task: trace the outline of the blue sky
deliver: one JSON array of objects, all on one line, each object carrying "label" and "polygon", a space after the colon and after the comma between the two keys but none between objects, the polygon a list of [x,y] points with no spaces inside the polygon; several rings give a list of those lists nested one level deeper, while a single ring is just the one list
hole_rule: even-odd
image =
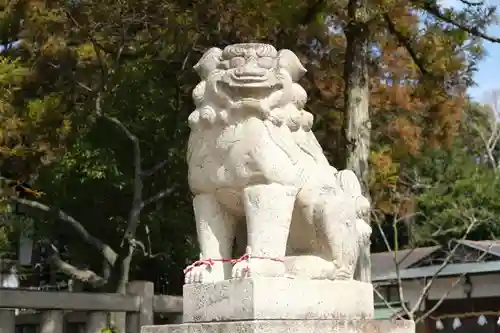
[{"label": "blue sky", "polygon": [[[500,58],[500,44],[497,44],[489,42],[485,42],[487,53],[486,57],[479,65],[479,69],[474,78],[478,86],[470,89],[469,90],[470,95],[475,99],[482,102],[485,102],[485,94],[491,90],[500,88],[500,66],[499,62]],[[500,37],[500,26],[498,25],[488,31],[489,34]],[[500,0],[494,0],[494,2],[500,6]]]},{"label": "blue sky", "polygon": [[[479,69],[474,78],[478,86],[469,89],[469,94],[476,100],[482,102],[488,102],[486,94],[492,90],[500,88],[500,66],[498,62],[500,59],[500,44],[493,43],[484,41],[487,54],[486,58],[478,65]],[[441,0],[442,4],[446,6],[456,7],[460,7],[461,4],[459,0]],[[493,26],[488,30],[488,34],[493,36],[500,37],[500,25]],[[485,2],[490,5],[495,5],[500,7],[500,0],[486,0]]]}]

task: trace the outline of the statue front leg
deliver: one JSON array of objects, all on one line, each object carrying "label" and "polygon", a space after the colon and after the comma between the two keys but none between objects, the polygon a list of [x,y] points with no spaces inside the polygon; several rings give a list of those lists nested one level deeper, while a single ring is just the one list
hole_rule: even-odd
[{"label": "statue front leg", "polygon": [[249,259],[235,264],[232,272],[233,278],[252,276],[284,276],[285,272],[285,266],[282,261],[285,255],[287,243],[297,190],[295,187],[279,185],[280,184],[270,184],[268,185],[258,185],[247,187],[243,192],[248,235],[247,240],[248,249],[251,250]]},{"label": "statue front leg", "polygon": [[[200,249],[200,260],[205,260],[227,258],[231,258],[234,235],[235,223],[235,218],[224,209],[218,202],[213,194],[199,194],[194,197],[193,204],[194,212]],[[228,276],[231,268],[230,263],[225,263],[218,261],[213,261],[213,265],[203,264],[188,268],[185,277],[185,283],[204,283],[222,281]]]},{"label": "statue front leg", "polygon": [[354,276],[354,272],[359,254],[359,244],[356,227],[356,220],[353,207],[349,206],[349,202],[342,193],[336,195],[328,194],[319,196],[314,214],[314,218],[325,234],[332,259],[334,270],[329,278],[333,280],[352,280]]},{"label": "statue front leg", "polygon": [[369,224],[362,219],[357,219],[356,224],[359,240],[359,257],[357,261],[355,275],[355,279],[359,281],[364,282],[371,283],[371,258],[370,247],[371,243],[370,236],[371,238],[372,229]]}]

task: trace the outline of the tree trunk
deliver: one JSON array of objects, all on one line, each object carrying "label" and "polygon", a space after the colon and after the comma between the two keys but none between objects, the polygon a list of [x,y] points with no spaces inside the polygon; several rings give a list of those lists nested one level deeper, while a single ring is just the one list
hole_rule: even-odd
[{"label": "tree trunk", "polygon": [[344,114],[343,132],[345,168],[352,170],[358,177],[361,183],[364,195],[369,198],[369,188],[368,188],[370,145],[371,125],[369,111],[369,96],[368,51],[367,47],[369,35],[366,13],[366,0],[350,0],[347,8],[348,18],[348,23],[345,29],[346,41],[346,49],[344,69],[344,103],[345,107]]}]

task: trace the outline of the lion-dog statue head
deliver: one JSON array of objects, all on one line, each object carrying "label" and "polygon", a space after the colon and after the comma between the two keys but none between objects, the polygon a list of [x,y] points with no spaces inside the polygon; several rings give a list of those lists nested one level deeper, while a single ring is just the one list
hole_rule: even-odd
[{"label": "lion-dog statue head", "polygon": [[[205,126],[212,126],[218,122],[229,123],[236,122],[242,118],[251,115],[257,115],[263,119],[268,119],[277,125],[285,123],[292,128],[303,125],[310,130],[313,119],[311,114],[302,110],[307,99],[306,91],[296,82],[307,72],[298,58],[292,51],[284,49],[278,52],[273,46],[267,44],[247,43],[227,46],[223,50],[214,47],[208,50],[194,67],[202,80],[194,89],[193,96],[197,109],[189,116],[188,120],[192,129]],[[283,112],[273,112],[273,110],[287,108],[292,108]]]}]

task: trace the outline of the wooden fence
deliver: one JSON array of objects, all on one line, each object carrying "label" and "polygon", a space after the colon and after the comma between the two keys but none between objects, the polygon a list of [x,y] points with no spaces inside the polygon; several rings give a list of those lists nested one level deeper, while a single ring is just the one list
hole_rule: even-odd
[{"label": "wooden fence", "polygon": [[147,325],[153,325],[154,313],[182,313],[182,296],[154,295],[154,287],[153,282],[135,281],[128,284],[127,295],[98,293],[56,292],[44,291],[37,291],[14,289],[0,289],[0,333],[16,333],[16,324],[20,324],[15,309],[30,309],[42,311],[38,321],[37,333],[63,333],[68,323],[68,315],[75,314],[84,314],[85,333],[101,333],[102,329],[108,327],[109,321],[108,313],[125,313],[124,326],[118,325],[119,333],[139,333],[142,326]]}]

